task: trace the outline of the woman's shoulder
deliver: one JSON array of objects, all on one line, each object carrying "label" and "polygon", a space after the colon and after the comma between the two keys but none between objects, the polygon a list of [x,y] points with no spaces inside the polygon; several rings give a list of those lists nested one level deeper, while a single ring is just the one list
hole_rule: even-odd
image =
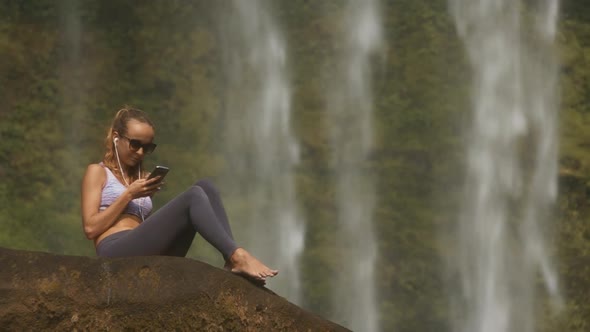
[{"label": "woman's shoulder", "polygon": [[87,166],[87,170],[97,171],[98,170],[103,170],[104,173],[104,171],[105,165],[101,162],[99,163],[94,163],[90,164]]},{"label": "woman's shoulder", "polygon": [[100,164],[89,164],[87,167],[82,183],[83,183],[83,190],[87,190],[91,188],[102,188],[106,184],[107,176],[103,166]]},{"label": "woman's shoulder", "polygon": [[94,164],[89,164],[87,167],[86,171],[86,175],[89,176],[103,178],[106,176],[105,170],[105,166],[101,163],[96,163]]}]

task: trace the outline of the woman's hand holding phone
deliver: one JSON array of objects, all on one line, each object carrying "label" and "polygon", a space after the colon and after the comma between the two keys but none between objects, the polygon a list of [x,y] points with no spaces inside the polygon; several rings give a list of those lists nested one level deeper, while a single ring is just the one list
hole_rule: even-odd
[{"label": "woman's hand holding phone", "polygon": [[150,174],[146,179],[139,179],[135,181],[130,185],[128,189],[133,199],[141,197],[152,196],[158,191],[164,183],[162,181],[169,170],[167,167],[161,166],[157,166]]},{"label": "woman's hand holding phone", "polygon": [[161,184],[161,179],[159,176],[151,179],[139,179],[135,181],[129,185],[128,190],[131,195],[133,199],[142,197],[151,196],[157,192],[160,188]]}]

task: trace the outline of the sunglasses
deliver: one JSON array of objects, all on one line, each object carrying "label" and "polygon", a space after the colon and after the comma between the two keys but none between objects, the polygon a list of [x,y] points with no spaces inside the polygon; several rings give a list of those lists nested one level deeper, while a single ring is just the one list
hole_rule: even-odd
[{"label": "sunglasses", "polygon": [[121,136],[129,141],[129,148],[134,151],[138,151],[139,149],[143,149],[144,154],[148,154],[152,153],[155,149],[157,145],[158,144],[152,143],[143,144],[140,140],[136,139],[132,139],[121,135]]}]

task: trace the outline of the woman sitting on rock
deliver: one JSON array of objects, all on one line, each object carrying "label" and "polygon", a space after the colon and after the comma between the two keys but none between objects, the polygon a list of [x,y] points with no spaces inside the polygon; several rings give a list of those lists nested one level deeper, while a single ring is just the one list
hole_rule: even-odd
[{"label": "woman sitting on rock", "polygon": [[89,165],[84,176],[82,186],[82,212],[84,231],[88,239],[93,239],[98,256],[111,257],[161,255],[185,257],[197,231],[224,256],[226,269],[264,283],[266,278],[275,276],[278,272],[266,266],[244,249],[236,245],[219,193],[210,181],[200,180],[154,213],[150,215],[152,208],[151,197],[161,188],[161,176],[149,179],[141,168],[144,157],[153,152],[156,147],[154,140],[154,126],[145,113],[140,110],[132,108],[124,108],[118,111],[108,132],[105,143],[106,149],[102,163]]}]

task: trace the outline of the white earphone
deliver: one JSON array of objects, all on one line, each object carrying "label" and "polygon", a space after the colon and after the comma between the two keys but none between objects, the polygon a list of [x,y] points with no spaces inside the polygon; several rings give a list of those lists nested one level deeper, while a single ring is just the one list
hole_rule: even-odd
[{"label": "white earphone", "polygon": [[[113,140],[114,145],[115,149],[115,153],[121,175],[126,185],[129,186],[129,183],[126,178],[122,168],[119,156],[116,142],[117,143],[119,139],[120,138],[116,137]],[[142,209],[143,203],[143,199],[145,198],[139,198],[136,200],[139,200],[139,204],[140,214],[142,221],[144,221],[144,217]],[[138,179],[142,178],[141,177],[141,167],[139,164],[138,171]]]}]

